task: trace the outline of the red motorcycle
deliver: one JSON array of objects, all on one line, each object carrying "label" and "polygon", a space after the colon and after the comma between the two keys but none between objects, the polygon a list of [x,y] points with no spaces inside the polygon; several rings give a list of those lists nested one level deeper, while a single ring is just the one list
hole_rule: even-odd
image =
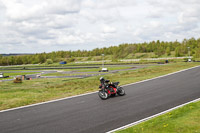
[{"label": "red motorcycle", "polygon": [[106,80],[102,77],[101,76],[100,81],[101,83],[99,87],[100,89],[98,93],[99,97],[103,100],[105,100],[112,96],[116,96],[117,93],[119,96],[121,96],[125,95],[125,91],[122,87],[118,86],[119,84],[119,82],[116,82],[110,83],[110,80]]}]

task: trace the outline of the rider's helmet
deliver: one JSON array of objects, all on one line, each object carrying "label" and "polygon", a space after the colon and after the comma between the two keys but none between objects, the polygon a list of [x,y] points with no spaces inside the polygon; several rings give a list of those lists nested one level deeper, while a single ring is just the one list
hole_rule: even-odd
[{"label": "rider's helmet", "polygon": [[101,77],[100,80],[101,84],[104,84],[105,82],[105,81],[104,77]]},{"label": "rider's helmet", "polygon": [[100,77],[100,81],[104,81],[105,80],[104,77]]}]

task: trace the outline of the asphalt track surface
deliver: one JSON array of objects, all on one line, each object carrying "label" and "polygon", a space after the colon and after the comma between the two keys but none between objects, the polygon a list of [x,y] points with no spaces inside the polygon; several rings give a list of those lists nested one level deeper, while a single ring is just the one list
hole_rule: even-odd
[{"label": "asphalt track surface", "polygon": [[107,100],[102,100],[98,97],[97,93],[77,97],[59,101],[35,106],[4,112],[0,112],[0,132],[3,133],[56,133],[99,133],[106,132],[111,130],[142,119],[161,112],[171,108],[195,99],[200,98],[200,67],[199,67],[171,75],[159,78],[136,84],[125,86],[124,88],[126,91],[127,95],[114,97]]}]

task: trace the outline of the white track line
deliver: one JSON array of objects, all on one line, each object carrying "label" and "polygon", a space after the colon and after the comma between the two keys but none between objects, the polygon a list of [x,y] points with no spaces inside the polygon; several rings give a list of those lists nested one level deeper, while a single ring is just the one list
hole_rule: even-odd
[{"label": "white track line", "polygon": [[[18,107],[9,109],[0,111],[0,113],[14,110],[25,108],[35,106],[44,104],[49,103],[55,102],[59,101],[73,98],[87,95],[96,93],[99,91],[94,91],[96,92],[93,92],[82,94],[69,97],[62,98],[60,99],[52,100],[44,102],[34,104]],[[194,67],[182,70],[175,72],[165,75],[154,78],[141,81],[125,85],[122,86],[122,87],[131,85],[141,83],[152,80],[160,78],[174,74],[188,70],[193,69],[199,67],[200,67],[200,66],[196,66]]]},{"label": "white track line", "polygon": [[200,101],[200,98],[194,100],[180,105],[167,110],[157,114],[151,116],[140,120],[129,124],[118,128],[107,132],[107,133],[111,133],[115,132],[119,130],[125,129],[133,126],[146,121],[151,119],[155,117],[157,117],[161,115],[176,109],[184,106],[188,104],[193,103],[199,101]]}]

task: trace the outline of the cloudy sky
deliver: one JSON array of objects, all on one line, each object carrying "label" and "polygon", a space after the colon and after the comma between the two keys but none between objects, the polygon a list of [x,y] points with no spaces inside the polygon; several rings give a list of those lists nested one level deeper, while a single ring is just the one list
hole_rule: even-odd
[{"label": "cloudy sky", "polygon": [[181,41],[185,38],[189,39],[190,37],[200,38],[200,0],[0,0],[0,53],[33,53],[48,52],[62,50],[90,50],[94,48],[117,45],[123,43],[129,43],[148,42],[153,40],[172,41],[176,40]]}]

